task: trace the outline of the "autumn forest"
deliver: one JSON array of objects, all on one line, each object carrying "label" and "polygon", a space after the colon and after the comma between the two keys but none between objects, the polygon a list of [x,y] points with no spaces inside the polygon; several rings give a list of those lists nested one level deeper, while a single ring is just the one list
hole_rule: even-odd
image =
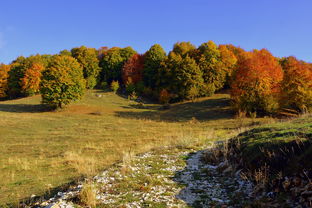
[{"label": "autumn forest", "polygon": [[145,54],[139,54],[130,47],[123,48],[115,47],[110,48],[104,47],[97,50],[83,46],[63,51],[55,55],[34,55],[27,57],[19,56],[8,65],[0,64],[0,99],[11,99],[39,94],[42,96],[42,103],[47,104],[53,108],[58,108],[77,100],[83,96],[85,89],[91,89],[95,88],[102,89],[110,88],[115,92],[119,91],[133,97],[142,96],[166,104],[187,100],[194,100],[199,97],[210,96],[219,91],[225,90],[230,92],[233,107],[239,113],[250,115],[256,114],[261,115],[275,115],[283,109],[287,108],[300,112],[308,112],[312,106],[312,64],[299,60],[292,56],[283,58],[275,57],[266,49],[248,51],[230,44],[226,45],[217,45],[212,41],[201,44],[198,48],[189,42],[179,42],[174,45],[172,50],[167,54],[159,44],[154,44]]}]

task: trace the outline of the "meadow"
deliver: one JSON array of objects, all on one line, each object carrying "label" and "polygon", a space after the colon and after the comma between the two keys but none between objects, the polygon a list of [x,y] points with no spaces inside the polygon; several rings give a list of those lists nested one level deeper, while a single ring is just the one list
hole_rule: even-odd
[{"label": "meadow", "polygon": [[125,97],[109,92],[98,90],[88,91],[82,100],[63,109],[55,111],[50,111],[40,104],[41,96],[36,96],[0,102],[0,204],[15,203],[27,199],[33,194],[39,196],[57,191],[69,184],[82,178],[91,176],[120,160],[127,153],[135,154],[147,151],[155,147],[168,145],[187,144],[195,142],[199,140],[204,141],[220,140],[226,138],[246,128],[264,123],[273,122],[271,118],[235,118],[234,113],[231,109],[229,94],[216,94],[211,97],[198,99],[194,102],[185,102],[172,104],[170,109],[163,109],[161,105],[147,102],[143,104],[130,100]]}]

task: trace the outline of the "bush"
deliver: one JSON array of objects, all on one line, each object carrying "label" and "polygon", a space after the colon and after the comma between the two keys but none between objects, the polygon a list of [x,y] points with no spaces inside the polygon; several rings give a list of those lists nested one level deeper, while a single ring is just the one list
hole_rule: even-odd
[{"label": "bush", "polygon": [[135,86],[136,92],[140,94],[143,94],[144,90],[144,82],[141,81],[135,84]]},{"label": "bush", "polygon": [[203,96],[211,96],[215,93],[216,89],[214,84],[204,84],[200,89],[200,95]]},{"label": "bush", "polygon": [[119,82],[117,81],[112,81],[111,85],[111,89],[114,93],[118,93],[117,92],[119,88]]},{"label": "bush", "polygon": [[133,91],[130,95],[129,93],[128,99],[133,100],[137,100],[138,98],[138,97],[135,91]]},{"label": "bush", "polygon": [[40,90],[42,98],[42,103],[47,104],[55,108],[62,108],[63,106],[81,98],[84,93],[85,89],[85,81],[83,75],[83,70],[81,66],[77,61],[77,60],[69,56],[57,55],[52,58],[51,62],[43,73],[42,81]]},{"label": "bush", "polygon": [[169,92],[165,89],[163,89],[159,94],[159,102],[162,104],[168,104],[170,100],[170,96]]},{"label": "bush", "polygon": [[107,89],[108,87],[108,83],[104,81],[102,83],[101,81],[100,88],[103,89]]},{"label": "bush", "polygon": [[193,101],[194,103],[195,99],[196,98],[199,96],[199,88],[196,86],[192,86],[188,92],[187,98]]},{"label": "bush", "polygon": [[128,79],[125,84],[125,89],[127,94],[129,95],[134,92],[135,92],[136,88],[135,90],[135,85],[132,81],[132,78],[130,77],[128,77]]},{"label": "bush", "polygon": [[153,93],[153,90],[149,87],[144,87],[143,90],[143,95],[148,97],[152,97]]}]

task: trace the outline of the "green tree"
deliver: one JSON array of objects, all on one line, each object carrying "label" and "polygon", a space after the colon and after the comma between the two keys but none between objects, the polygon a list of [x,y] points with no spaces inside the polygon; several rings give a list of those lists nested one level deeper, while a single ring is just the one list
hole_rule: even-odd
[{"label": "green tree", "polygon": [[205,84],[204,88],[206,92],[202,92],[206,95],[210,95],[209,96],[215,92],[213,91],[223,88],[223,87],[225,83],[227,74],[223,64],[222,62],[220,50],[219,50],[217,45],[212,41],[207,42],[199,46],[198,51],[199,56],[197,56],[197,62],[200,68],[203,73],[204,84]]},{"label": "green tree", "polygon": [[102,68],[101,75],[101,81],[105,81],[109,83],[110,83],[114,80],[119,82],[120,83],[122,82],[121,71],[122,73],[122,68],[125,62],[135,54],[137,52],[130,47],[122,48],[114,47],[107,50],[102,50],[100,56],[99,54],[100,60],[100,67]]},{"label": "green tree", "polygon": [[172,53],[169,55],[168,62],[168,66],[171,70],[172,76],[172,81],[171,90],[181,99],[194,99],[194,98],[199,96],[199,94],[195,93],[200,91],[195,89],[199,89],[202,87],[203,83],[202,73],[200,69],[195,60],[188,56],[182,57],[178,54]]},{"label": "green tree", "polygon": [[145,53],[145,57],[143,75],[144,85],[152,89],[156,87],[156,83],[161,81],[162,77],[158,77],[157,75],[162,67],[162,63],[166,58],[166,53],[163,48],[159,44],[155,44]]},{"label": "green tree", "polygon": [[189,42],[178,42],[174,44],[173,49],[171,52],[172,53],[180,55],[182,57],[188,56],[186,55],[192,56],[192,55],[196,49],[196,47],[192,44]]},{"label": "green tree", "polygon": [[82,64],[84,77],[86,81],[86,85],[87,89],[92,89],[96,86],[99,73],[100,73],[99,61],[97,58],[98,54],[95,48],[88,48],[84,46],[82,46],[78,48],[73,48],[71,51],[73,57],[77,59],[81,66]]},{"label": "green tree", "polygon": [[24,64],[26,58],[22,56],[20,56],[11,63],[11,70],[7,73],[9,74],[8,81],[8,94],[10,98],[14,98],[19,97],[23,95],[22,92],[21,80],[24,76],[25,67],[23,66],[23,62]]},{"label": "green tree", "polygon": [[76,100],[81,99],[84,93],[85,89],[85,80],[83,76],[83,70],[81,66],[75,58],[69,56],[59,55],[55,55],[52,59],[46,70],[43,73],[40,90],[42,98],[42,103],[47,104],[51,106],[56,108],[60,108]]},{"label": "green tree", "polygon": [[59,55],[63,55],[72,56],[72,55],[71,51],[70,51],[66,49],[61,51],[60,50]]}]

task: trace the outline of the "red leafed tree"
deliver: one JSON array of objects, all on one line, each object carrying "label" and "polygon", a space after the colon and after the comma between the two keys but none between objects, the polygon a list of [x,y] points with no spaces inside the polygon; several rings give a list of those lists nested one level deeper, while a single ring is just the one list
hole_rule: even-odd
[{"label": "red leafed tree", "polygon": [[143,77],[144,59],[144,55],[136,54],[134,54],[124,65],[122,69],[122,79],[124,84],[126,84],[130,79],[132,83],[135,84],[141,81],[142,81]]},{"label": "red leafed tree", "polygon": [[0,64],[0,98],[3,98],[7,96],[8,84],[8,79],[9,75],[8,73],[10,69],[10,65]]},{"label": "red leafed tree", "polygon": [[235,106],[237,110],[248,112],[255,112],[268,113],[272,112],[278,108],[278,100],[280,92],[280,88],[281,82],[283,78],[283,71],[276,58],[266,49],[260,50],[255,50],[251,52],[245,52],[239,60],[238,63],[238,67],[234,74],[233,80],[231,84],[231,96],[234,102],[234,106]]},{"label": "red leafed tree", "polygon": [[282,95],[281,104],[285,107],[292,108],[301,111],[312,110],[312,65],[298,60],[294,57],[289,57],[282,60],[282,66],[284,70],[285,75],[282,84]]},{"label": "red leafed tree", "polygon": [[44,66],[41,64],[34,63],[27,70],[26,68],[24,76],[21,80],[21,83],[22,89],[25,93],[31,95],[39,93],[40,88],[40,84],[41,80],[42,72],[44,70]]}]

